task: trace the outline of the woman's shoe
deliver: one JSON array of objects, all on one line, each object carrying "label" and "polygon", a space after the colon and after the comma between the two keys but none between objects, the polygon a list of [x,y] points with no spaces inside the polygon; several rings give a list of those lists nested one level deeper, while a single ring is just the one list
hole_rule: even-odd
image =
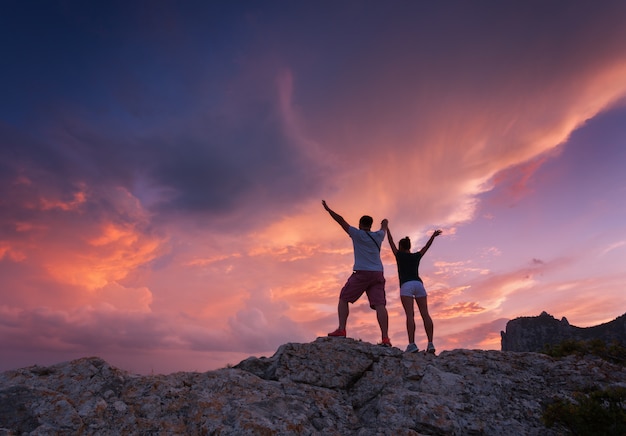
[{"label": "woman's shoe", "polygon": [[407,347],[405,351],[405,352],[410,353],[418,352],[419,349],[418,348],[415,343],[410,343]]}]

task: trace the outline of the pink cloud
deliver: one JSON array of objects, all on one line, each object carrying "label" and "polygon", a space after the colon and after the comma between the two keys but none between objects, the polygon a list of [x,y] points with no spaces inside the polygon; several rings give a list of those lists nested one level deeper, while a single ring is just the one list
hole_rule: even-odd
[{"label": "pink cloud", "polygon": [[480,324],[471,328],[455,333],[448,334],[441,337],[437,344],[440,349],[453,349],[457,348],[480,349],[500,349],[501,343],[501,331],[505,330],[508,319],[504,318],[500,318],[486,323]]},{"label": "pink cloud", "polygon": [[533,190],[529,185],[535,173],[547,160],[555,157],[553,153],[550,153],[550,156],[543,155],[529,161],[516,166],[504,169],[493,177],[493,181],[494,187],[500,185],[505,185],[505,189],[500,189],[500,197],[499,201],[503,202],[509,205],[516,202],[521,197],[527,195]]}]

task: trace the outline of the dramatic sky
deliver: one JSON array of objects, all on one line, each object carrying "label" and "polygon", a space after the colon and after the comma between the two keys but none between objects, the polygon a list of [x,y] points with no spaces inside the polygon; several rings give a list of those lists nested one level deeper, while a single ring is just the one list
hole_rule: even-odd
[{"label": "dramatic sky", "polygon": [[[337,327],[336,301],[353,263],[351,240],[321,207],[322,198],[353,226],[364,213],[373,216],[376,228],[387,217],[396,240],[408,235],[419,250],[435,228],[443,229],[419,268],[427,289],[438,351],[457,348],[500,349],[500,332],[511,318],[547,313],[581,327],[608,322],[626,311],[626,1],[429,2],[425,1],[119,1],[4,1],[0,4],[1,69],[0,132],[0,370],[96,355],[123,369],[138,373],[210,370],[239,362],[249,356],[271,356],[282,343],[312,341]],[[386,240],[383,250],[392,343],[404,350],[407,340],[394,260]],[[375,343],[381,339],[374,313],[364,297],[351,307],[347,336]],[[427,345],[418,315],[417,346]]]}]

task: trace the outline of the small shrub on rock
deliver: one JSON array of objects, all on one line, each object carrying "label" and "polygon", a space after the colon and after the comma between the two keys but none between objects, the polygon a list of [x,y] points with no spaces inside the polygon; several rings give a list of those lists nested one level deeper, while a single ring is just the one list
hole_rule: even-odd
[{"label": "small shrub on rock", "polygon": [[626,347],[616,342],[608,344],[599,339],[589,340],[590,341],[574,340],[565,340],[558,344],[544,347],[543,353],[558,358],[564,357],[570,355],[579,355],[577,356],[593,355],[619,365],[626,366]]},{"label": "small shrub on rock", "polygon": [[593,390],[586,393],[580,392],[576,394],[573,402],[565,399],[558,399],[545,407],[542,419],[547,427],[552,427],[556,425],[561,425],[575,435],[584,436],[621,436],[626,435],[626,388],[622,387]]}]

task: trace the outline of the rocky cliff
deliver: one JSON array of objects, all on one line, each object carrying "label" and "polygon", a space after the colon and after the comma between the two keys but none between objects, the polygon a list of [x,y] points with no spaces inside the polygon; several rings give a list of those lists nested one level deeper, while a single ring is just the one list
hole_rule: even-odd
[{"label": "rocky cliff", "polygon": [[574,392],[590,387],[626,386],[626,369],[592,357],[555,359],[543,354],[472,350],[445,351],[437,356],[422,353],[406,354],[396,348],[386,348],[350,339],[320,338],[311,343],[282,345],[272,357],[248,358],[234,367],[199,373],[140,376],[115,368],[98,358],[87,358],[48,367],[35,366],[0,373],[0,435],[37,434],[108,435],[131,434],[191,435],[202,434],[241,435],[558,435],[556,428],[546,429],[540,419],[544,405],[558,398],[571,398]]},{"label": "rocky cliff", "polygon": [[501,332],[501,351],[515,351],[538,352],[544,350],[546,346],[554,346],[566,340],[586,341],[596,339],[603,340],[606,344],[617,343],[626,347],[626,313],[610,322],[591,327],[583,328],[570,325],[565,316],[559,321],[544,311],[538,317],[522,317],[509,321],[506,326],[506,332]]}]

